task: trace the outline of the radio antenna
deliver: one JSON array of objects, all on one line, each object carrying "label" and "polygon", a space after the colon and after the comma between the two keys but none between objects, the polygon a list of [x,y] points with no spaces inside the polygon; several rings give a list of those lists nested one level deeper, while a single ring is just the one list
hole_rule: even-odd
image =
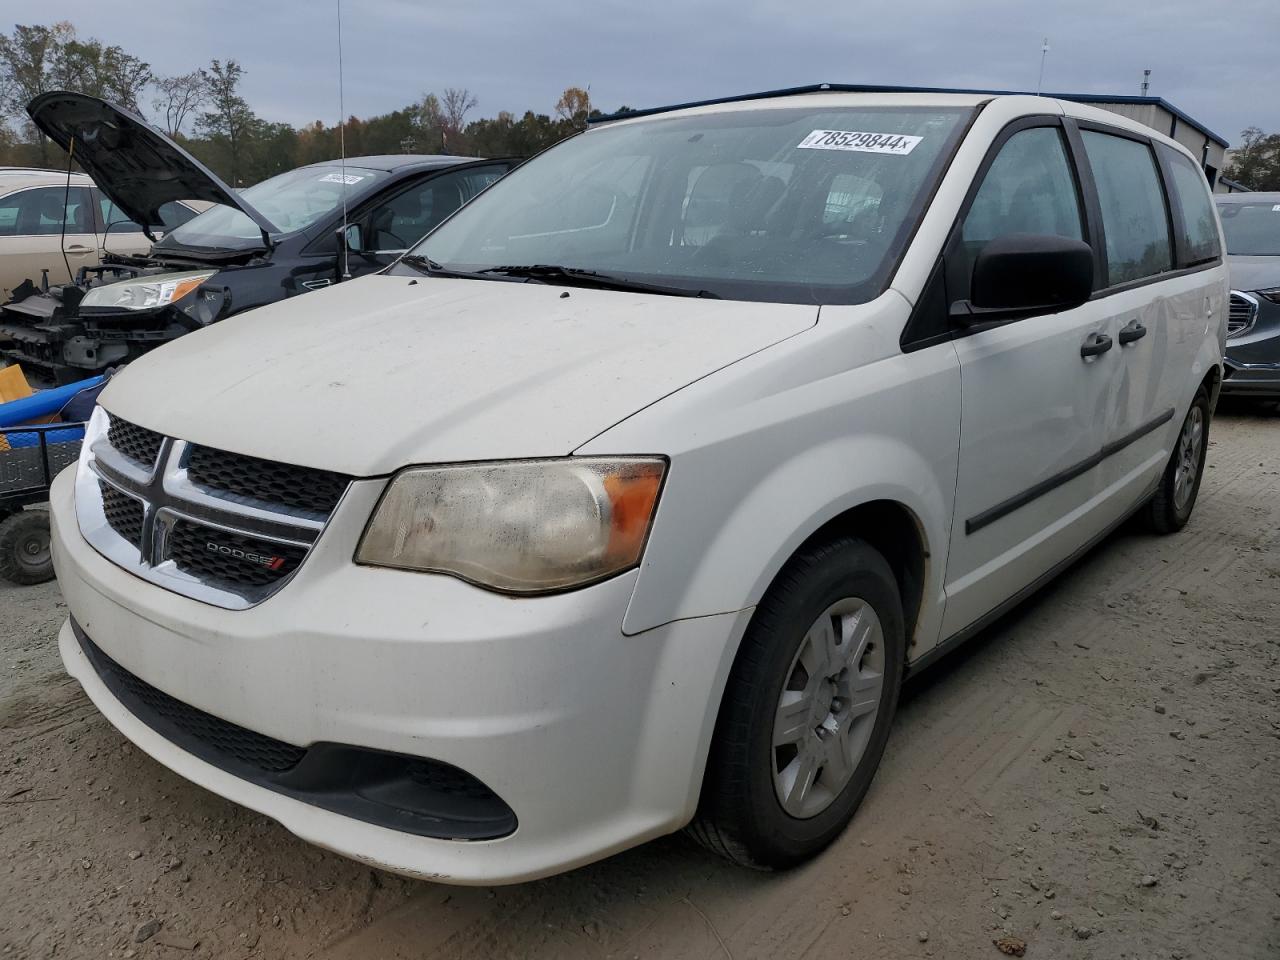
[{"label": "radio antenna", "polygon": [[1045,64],[1047,54],[1050,50],[1049,41],[1047,37],[1043,39],[1041,51],[1042,55],[1040,65],[1039,76],[1037,84],[1036,95],[1039,96],[1042,90]]},{"label": "radio antenna", "polygon": [[349,268],[349,249],[347,239],[348,216],[347,195],[347,178],[345,172],[345,115],[342,30],[342,0],[336,0],[337,12],[338,46],[338,75],[340,118],[339,136],[340,140],[340,169],[342,208],[342,221],[340,246],[343,260],[342,269],[342,280],[352,279]]}]

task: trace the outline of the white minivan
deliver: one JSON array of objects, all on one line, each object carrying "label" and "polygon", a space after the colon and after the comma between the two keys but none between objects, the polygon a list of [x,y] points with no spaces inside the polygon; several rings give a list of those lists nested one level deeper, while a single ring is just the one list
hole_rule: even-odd
[{"label": "white minivan", "polygon": [[509,883],[562,871],[683,827],[732,860],[765,868],[797,864],[837,838],[868,790],[884,750],[903,679],[979,630],[1136,512],[1158,533],[1181,529],[1195,504],[1221,372],[1228,297],[1218,225],[1202,171],[1182,146],[1132,121],[1073,103],[1027,96],[860,93],[821,88],[696,106],[603,122],[534,158],[465,206],[384,273],[246,313],[166,345],[132,364],[104,390],[77,468],[59,475],[51,493],[56,567],[71,615],[59,638],[64,665],[118,730],[165,766],[320,845],[389,870],[455,883]]}]

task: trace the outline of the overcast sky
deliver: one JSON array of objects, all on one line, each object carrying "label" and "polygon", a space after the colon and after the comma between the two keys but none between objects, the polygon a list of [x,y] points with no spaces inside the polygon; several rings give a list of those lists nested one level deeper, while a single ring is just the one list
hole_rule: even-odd
[{"label": "overcast sky", "polygon": [[[824,81],[1035,90],[1045,35],[1050,45],[1044,72],[1044,90],[1137,95],[1143,68],[1152,69],[1150,94],[1164,97],[1234,145],[1248,124],[1280,132],[1280,0],[825,0],[578,0],[451,0],[343,0],[347,114],[366,116],[395,109],[448,86],[469,88],[480,101],[470,120],[505,110],[550,112],[566,85],[590,85],[593,105],[609,112],[623,104],[640,107]],[[247,71],[244,94],[265,119],[298,123],[338,120],[336,0],[54,0],[24,8],[22,22],[71,21],[81,33],[123,46],[162,73],[183,73],[216,58],[236,58]]]}]

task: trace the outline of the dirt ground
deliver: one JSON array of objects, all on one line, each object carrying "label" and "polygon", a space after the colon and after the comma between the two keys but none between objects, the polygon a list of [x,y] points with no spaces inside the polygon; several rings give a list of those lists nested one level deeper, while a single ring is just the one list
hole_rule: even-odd
[{"label": "dirt ground", "polygon": [[788,874],[757,874],[729,866],[675,836],[555,879],[497,890],[451,888],[377,872],[304,844],[273,823],[185,782],[131,747],[100,717],[57,662],[54,636],[65,613],[56,586],[0,589],[0,949],[16,957],[151,958],[597,958],[998,958],[997,938],[1022,939],[1029,958],[1280,958],[1280,417],[1239,409],[1220,413],[1197,511],[1183,534],[1163,539],[1129,531],[1117,534],[1046,591],[908,688],[882,770],[853,826],[820,860]]}]

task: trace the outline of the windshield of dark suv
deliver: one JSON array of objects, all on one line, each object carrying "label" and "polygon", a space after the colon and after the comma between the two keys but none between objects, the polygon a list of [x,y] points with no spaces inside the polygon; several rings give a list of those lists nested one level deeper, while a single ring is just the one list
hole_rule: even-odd
[{"label": "windshield of dark suv", "polygon": [[1273,201],[1262,202],[1220,203],[1219,210],[1227,245],[1227,254],[1246,256],[1280,256],[1280,203]]},{"label": "windshield of dark suv", "polygon": [[[303,230],[342,207],[344,185],[349,203],[388,176],[387,172],[347,165],[344,172],[338,165],[300,168],[268,179],[238,192],[242,197],[276,226],[283,235]],[[246,214],[235,208],[220,205],[213,207],[167,234],[158,247],[235,249],[259,247],[262,242],[260,229]]]},{"label": "windshield of dark suv", "polygon": [[501,179],[420,243],[405,260],[454,273],[558,282],[566,278],[622,285],[626,281],[730,299],[811,303],[848,303],[869,301],[882,291],[972,110],[940,107],[800,107],[770,106],[604,124],[558,145]]}]

